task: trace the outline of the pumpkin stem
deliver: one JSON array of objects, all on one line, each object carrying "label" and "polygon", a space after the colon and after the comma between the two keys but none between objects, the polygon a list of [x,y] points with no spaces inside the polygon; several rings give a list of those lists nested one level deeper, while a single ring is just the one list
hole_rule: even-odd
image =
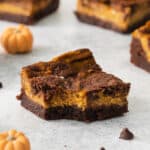
[{"label": "pumpkin stem", "polygon": [[20,31],[21,30],[17,29],[16,28],[15,33],[20,33]]},{"label": "pumpkin stem", "polygon": [[10,135],[7,137],[8,142],[9,141],[13,141],[17,139],[16,138]]}]

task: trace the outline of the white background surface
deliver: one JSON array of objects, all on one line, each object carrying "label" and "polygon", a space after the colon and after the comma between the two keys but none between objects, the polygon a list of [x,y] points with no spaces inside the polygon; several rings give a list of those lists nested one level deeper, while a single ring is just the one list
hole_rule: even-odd
[{"label": "white background surface", "polygon": [[[14,128],[25,132],[31,141],[32,150],[99,150],[102,145],[108,150],[150,150],[150,74],[133,66],[130,62],[129,46],[131,39],[130,35],[123,35],[106,30],[80,23],[76,19],[73,13],[75,6],[75,0],[62,0],[59,10],[54,14],[44,19],[35,25],[30,27],[34,35],[34,48],[32,53],[25,55],[8,55],[1,50],[0,57],[0,81],[3,81],[4,88],[0,90],[0,132]],[[39,61],[46,61],[57,55],[69,50],[80,48],[84,48],[85,46],[93,50],[95,56],[98,63],[102,66],[105,71],[115,74],[124,80],[124,81],[131,82],[132,86],[129,98],[129,112],[123,117],[102,121],[95,122],[88,124],[80,122],[63,120],[57,121],[50,121],[48,122],[40,119],[20,106],[19,101],[16,100],[15,96],[19,93],[20,87],[20,78],[19,74],[22,67],[23,66]],[[127,141],[119,140],[118,138],[121,128],[127,127],[135,133],[135,139],[132,141]],[[0,33],[7,27],[11,25],[15,25],[17,24],[0,21]]]}]

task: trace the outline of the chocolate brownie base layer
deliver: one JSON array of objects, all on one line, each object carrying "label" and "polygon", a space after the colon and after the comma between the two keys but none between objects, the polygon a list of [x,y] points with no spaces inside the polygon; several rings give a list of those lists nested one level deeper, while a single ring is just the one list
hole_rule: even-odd
[{"label": "chocolate brownie base layer", "polygon": [[76,11],[75,10],[75,14],[79,20],[79,21],[90,24],[105,28],[106,29],[108,29],[123,33],[130,33],[140,26],[143,25],[146,21],[150,19],[150,14],[146,16],[141,20],[137,23],[130,27],[126,30],[123,30],[119,28],[114,24],[110,22],[99,19],[93,16],[89,16],[78,12]]},{"label": "chocolate brownie base layer", "polygon": [[29,16],[17,15],[9,13],[4,13],[0,12],[0,19],[3,20],[11,21],[20,23],[29,24],[33,24],[37,21],[46,16],[52,13],[57,10],[57,9],[59,5],[59,0],[53,0],[53,2],[47,6],[44,10],[40,11],[33,16]]},{"label": "chocolate brownie base layer", "polygon": [[141,44],[139,40],[135,38],[133,38],[131,45],[131,52],[130,50],[131,54],[131,62],[137,66],[149,72],[150,72],[150,62],[147,61],[149,60],[147,60]]},{"label": "chocolate brownie base layer", "polygon": [[124,114],[122,113],[128,112],[128,107],[127,105],[121,106],[118,105],[104,106],[97,108],[92,109],[88,108],[84,111],[74,106],[57,107],[53,108],[45,109],[41,106],[28,99],[28,97],[23,93],[22,92],[21,99],[21,105],[41,118],[45,119],[46,120],[50,120],[65,119],[69,119],[81,121],[90,122],[98,120],[102,120],[113,117],[121,116]]}]

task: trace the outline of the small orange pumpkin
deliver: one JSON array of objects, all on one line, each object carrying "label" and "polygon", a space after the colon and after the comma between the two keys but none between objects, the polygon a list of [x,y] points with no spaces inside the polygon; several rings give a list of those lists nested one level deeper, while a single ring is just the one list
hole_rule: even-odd
[{"label": "small orange pumpkin", "polygon": [[0,133],[0,150],[30,150],[30,143],[28,139],[23,133],[19,132],[18,132],[15,130],[10,130],[10,131],[2,133]]},{"label": "small orange pumpkin", "polygon": [[1,37],[1,43],[4,48],[7,52],[12,54],[21,53],[26,53],[31,51],[32,49],[33,41],[33,37],[31,31],[24,25],[20,25],[16,28],[14,27],[10,27],[6,29],[3,33]]}]

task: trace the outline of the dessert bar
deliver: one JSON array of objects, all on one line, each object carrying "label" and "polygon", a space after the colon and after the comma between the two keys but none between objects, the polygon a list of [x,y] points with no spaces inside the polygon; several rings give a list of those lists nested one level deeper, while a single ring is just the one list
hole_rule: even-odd
[{"label": "dessert bar", "polygon": [[131,49],[131,62],[137,66],[149,72],[150,72],[150,21],[148,22],[143,26],[133,32],[132,36]]},{"label": "dessert bar", "polygon": [[80,49],[82,50],[71,51],[55,58],[48,62],[40,62],[23,68],[21,72],[22,89],[20,95],[16,97],[20,100],[22,106],[34,113],[40,117],[47,120],[56,119],[71,119],[83,121],[95,121],[122,115],[128,111],[128,107],[127,96],[129,91],[130,85],[129,83],[125,83],[120,79],[110,74],[104,72],[99,65],[97,65],[91,51],[87,49]]},{"label": "dessert bar", "polygon": [[37,21],[43,17],[53,12],[57,9],[59,4],[59,0],[1,0],[0,3],[0,19],[5,20],[12,21],[20,23],[28,24],[32,24],[36,21]]},{"label": "dessert bar", "polygon": [[101,0],[78,0],[77,5],[77,9],[75,13],[77,17],[80,21],[99,26],[109,29],[113,29],[113,30],[125,33],[128,33],[132,31],[136,28],[143,24],[149,19],[150,19],[150,1],[148,0]]}]

